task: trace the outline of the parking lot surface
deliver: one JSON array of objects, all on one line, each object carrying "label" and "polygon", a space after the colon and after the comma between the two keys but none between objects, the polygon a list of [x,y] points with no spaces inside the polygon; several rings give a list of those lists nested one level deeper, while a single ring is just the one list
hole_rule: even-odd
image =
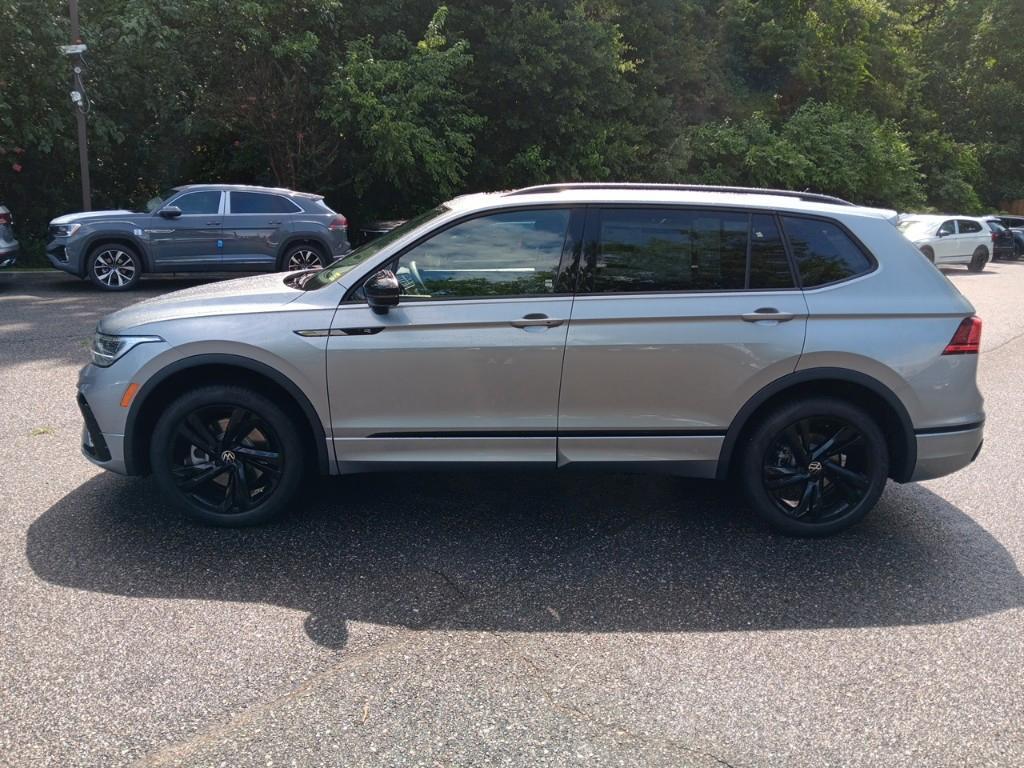
[{"label": "parking lot surface", "polygon": [[856,529],[828,540],[793,540],[767,533],[726,486],[671,478],[596,474],[400,474],[326,480],[310,490],[302,508],[274,526],[242,531],[208,529],[184,521],[169,509],[149,480],[103,474],[80,456],[75,384],[92,329],[103,313],[195,281],[151,279],[131,294],[108,295],[58,273],[0,275],[0,766],[330,766],[605,765],[625,766],[1018,765],[1024,762],[1024,414],[1020,399],[1024,363],[1024,262],[992,265],[982,273],[947,272],[985,319],[980,377],[988,415],[984,450],[976,463],[954,476],[921,484],[889,485],[877,509]]}]

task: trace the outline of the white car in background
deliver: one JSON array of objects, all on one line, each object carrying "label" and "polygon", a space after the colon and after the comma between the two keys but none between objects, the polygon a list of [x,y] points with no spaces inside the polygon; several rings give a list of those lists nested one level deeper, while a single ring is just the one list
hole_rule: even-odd
[{"label": "white car in background", "polygon": [[948,264],[966,264],[969,271],[980,272],[991,257],[991,233],[986,223],[980,218],[962,216],[956,217],[941,215],[922,215],[913,214],[900,217],[897,226],[904,236],[917,246],[928,259],[937,265]]}]

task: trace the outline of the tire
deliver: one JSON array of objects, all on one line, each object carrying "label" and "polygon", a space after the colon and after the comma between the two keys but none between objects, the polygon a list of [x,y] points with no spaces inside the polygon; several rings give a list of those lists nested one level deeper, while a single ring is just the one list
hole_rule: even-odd
[{"label": "tire", "polygon": [[970,262],[967,267],[970,272],[977,273],[982,272],[988,260],[988,251],[983,247],[979,246],[975,251]]},{"label": "tire", "polygon": [[[888,448],[882,431],[871,415],[861,408],[839,398],[815,397],[779,407],[757,422],[745,442],[740,464],[742,486],[747,499],[758,516],[777,532],[793,536],[816,537],[834,534],[859,522],[876,504],[885,486],[889,468]],[[831,453],[829,446],[844,449]]]},{"label": "tire", "polygon": [[119,244],[100,244],[90,251],[86,261],[86,276],[95,286],[108,291],[123,291],[135,288],[143,271],[141,258],[136,250],[128,246]]},{"label": "tire", "polygon": [[327,266],[327,260],[324,256],[321,248],[311,245],[299,244],[287,249],[281,259],[280,266],[280,271],[294,271],[308,269],[319,269]]},{"label": "tire", "polygon": [[927,246],[921,247],[921,251],[930,262],[935,263],[935,257],[933,249]]},{"label": "tire", "polygon": [[242,387],[213,385],[201,387],[186,393],[171,403],[157,422],[150,447],[151,468],[161,493],[191,518],[204,524],[226,527],[242,527],[263,523],[283,513],[295,498],[302,484],[309,463],[295,419],[262,394]]}]

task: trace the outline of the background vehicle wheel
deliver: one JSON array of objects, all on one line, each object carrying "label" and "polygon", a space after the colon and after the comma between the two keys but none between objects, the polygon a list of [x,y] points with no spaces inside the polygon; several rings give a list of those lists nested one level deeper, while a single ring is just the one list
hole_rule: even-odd
[{"label": "background vehicle wheel", "polygon": [[327,260],[323,255],[320,249],[314,246],[306,245],[297,245],[288,249],[282,258],[281,269],[285,271],[291,271],[307,269],[318,269],[327,266]]},{"label": "background vehicle wheel", "polygon": [[972,257],[971,261],[968,265],[968,270],[976,273],[982,271],[988,261],[988,251],[983,247],[979,247],[975,251]]},{"label": "background vehicle wheel", "polygon": [[839,398],[818,397],[780,407],[758,423],[746,442],[740,465],[745,494],[757,514],[777,531],[794,536],[824,536],[838,532],[860,521],[876,503],[884,488],[889,468],[887,444],[880,428],[866,411]]},{"label": "background vehicle wheel", "polygon": [[935,263],[935,257],[934,252],[929,246],[925,246],[921,248],[922,253],[927,257],[930,262]]},{"label": "background vehicle wheel", "polygon": [[99,245],[91,251],[87,259],[87,275],[91,282],[102,289],[114,291],[127,290],[136,285],[142,273],[142,262],[136,251],[128,246],[117,244]]},{"label": "background vehicle wheel", "polygon": [[152,470],[161,491],[192,518],[210,525],[238,527],[262,523],[283,512],[296,495],[308,465],[298,429],[291,416],[258,392],[236,386],[206,386],[184,394],[172,403],[157,423],[150,448]]}]

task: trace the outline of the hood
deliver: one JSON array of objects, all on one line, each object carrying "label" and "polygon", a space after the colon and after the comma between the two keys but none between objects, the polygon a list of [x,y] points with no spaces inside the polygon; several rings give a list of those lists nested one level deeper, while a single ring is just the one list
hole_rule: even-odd
[{"label": "hood", "polygon": [[206,284],[170,293],[134,304],[104,317],[97,328],[104,333],[119,334],[131,333],[139,327],[174,319],[207,317],[266,312],[278,309],[303,295],[302,291],[288,286],[284,281],[289,273],[270,273],[260,275]]},{"label": "hood", "polygon": [[97,211],[73,213],[64,215],[51,220],[50,224],[66,224],[97,220],[116,218],[120,219],[126,216],[146,216],[149,214],[141,214],[128,210],[105,210],[103,211]]}]

